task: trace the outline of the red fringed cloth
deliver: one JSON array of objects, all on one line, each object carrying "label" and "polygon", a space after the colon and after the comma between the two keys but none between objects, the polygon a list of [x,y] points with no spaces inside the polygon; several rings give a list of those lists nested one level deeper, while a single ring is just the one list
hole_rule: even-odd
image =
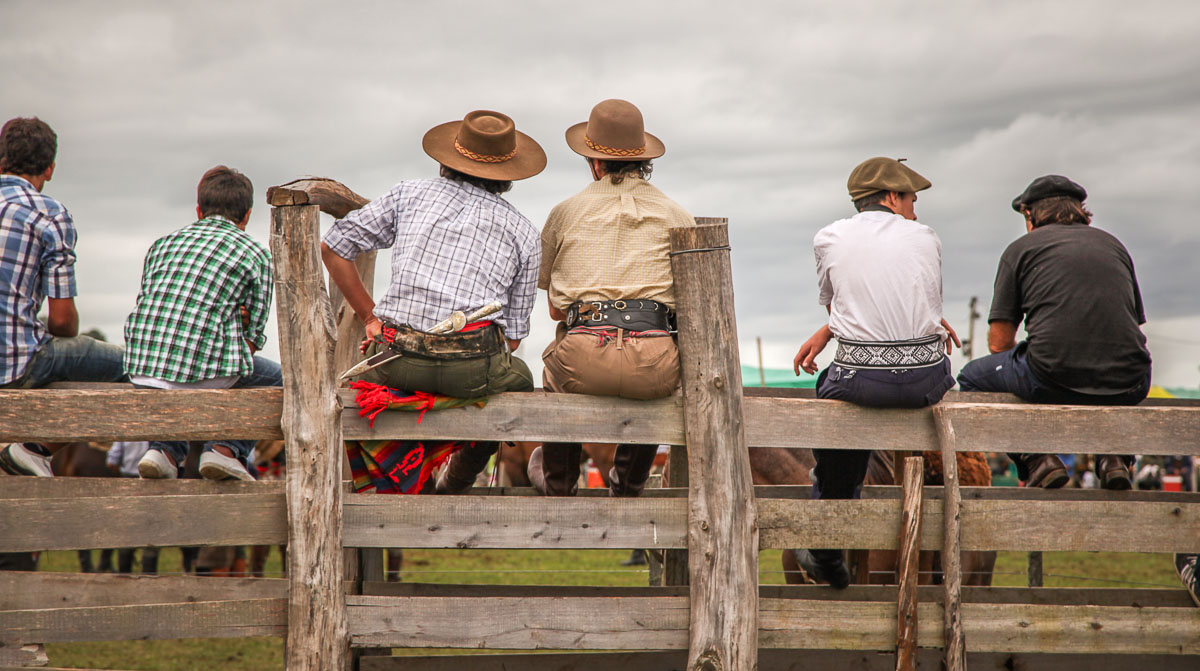
[{"label": "red fringed cloth", "polygon": [[[466,441],[365,440],[345,442],[351,468],[354,488],[357,493],[416,494],[422,490],[432,473],[453,454],[472,442]],[[388,409],[420,412],[419,424],[427,411],[475,405],[483,407],[488,399],[463,399],[419,391],[413,392],[403,391],[364,381],[357,381],[350,386],[355,390],[360,417],[368,417],[372,428],[377,415]],[[463,330],[472,330],[489,325],[491,321],[468,324]]]}]

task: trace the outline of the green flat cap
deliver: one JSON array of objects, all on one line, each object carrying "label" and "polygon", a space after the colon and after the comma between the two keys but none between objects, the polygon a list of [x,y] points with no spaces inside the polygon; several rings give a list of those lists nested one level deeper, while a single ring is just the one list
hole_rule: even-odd
[{"label": "green flat cap", "polygon": [[862,162],[850,174],[847,185],[851,199],[856,200],[880,191],[893,191],[902,193],[917,192],[931,187],[931,182],[915,171],[903,164],[904,159],[895,159],[884,157],[875,157]]}]

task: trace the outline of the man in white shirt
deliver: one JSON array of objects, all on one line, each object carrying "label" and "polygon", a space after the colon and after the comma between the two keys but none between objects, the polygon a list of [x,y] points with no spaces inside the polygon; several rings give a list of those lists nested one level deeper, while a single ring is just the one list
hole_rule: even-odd
[{"label": "man in white shirt", "polygon": [[[959,340],[942,315],[941,244],[934,230],[917,222],[914,207],[918,192],[932,186],[929,181],[896,159],[877,157],[861,163],[850,175],[847,188],[859,214],[824,227],[814,238],[820,301],[830,313],[830,321],[805,342],[794,359],[795,370],[816,373],[815,358],[834,337],[839,341],[833,363],[818,377],[817,397],[881,408],[917,408],[936,404],[955,383],[947,354]],[[870,452],[866,450],[815,449],[814,499],[846,499],[856,497],[866,473]],[[809,573],[841,590],[849,583],[849,574],[840,549],[797,551],[797,558]]]}]

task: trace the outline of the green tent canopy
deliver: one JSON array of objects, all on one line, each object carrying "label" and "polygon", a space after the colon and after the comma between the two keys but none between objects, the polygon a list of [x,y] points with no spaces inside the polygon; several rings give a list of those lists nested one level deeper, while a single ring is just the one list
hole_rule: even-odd
[{"label": "green tent canopy", "polygon": [[[763,370],[763,375],[760,376],[760,369],[756,366],[742,365],[741,369],[743,385],[749,387],[765,386],[770,387],[815,388],[817,376],[804,373],[797,377],[793,370],[768,368]],[[765,385],[762,384],[762,380],[765,376]]]}]

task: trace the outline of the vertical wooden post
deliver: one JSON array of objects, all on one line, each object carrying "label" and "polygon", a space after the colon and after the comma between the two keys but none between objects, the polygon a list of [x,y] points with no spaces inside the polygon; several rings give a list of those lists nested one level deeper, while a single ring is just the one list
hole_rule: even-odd
[{"label": "vertical wooden post", "polygon": [[961,496],[957,463],[956,437],[951,421],[941,406],[934,406],[932,411],[942,453],[944,485],[944,527],[942,561],[945,594],[944,599],[944,668],[948,671],[966,671],[966,654],[965,637],[961,617],[961,595],[962,581],[960,531]]},{"label": "vertical wooden post", "polygon": [[[664,550],[663,584],[669,586],[688,585],[688,550],[674,549]],[[685,446],[671,446],[668,458],[668,487],[688,487],[688,454]]]},{"label": "vertical wooden post", "polygon": [[284,372],[284,405],[281,423],[286,444],[287,464],[288,554],[289,603],[286,666],[289,670],[345,669],[350,656],[344,588],[345,568],[342,553],[342,432],[333,357],[335,334],[331,308],[324,288],[319,249],[319,211],[316,205],[279,206],[272,209],[271,247],[275,265],[281,362]]},{"label": "vertical wooden post", "polygon": [[690,572],[689,671],[749,670],[757,667],[758,611],[758,533],[756,509],[743,422],[742,386],[726,219],[697,219],[697,226],[670,229],[671,258],[676,290],[689,476],[689,509],[688,542]]},{"label": "vertical wooden post", "polygon": [[897,671],[915,671],[917,663],[918,633],[918,604],[919,556],[921,531],[924,476],[923,457],[907,457],[902,464],[902,516],[899,534],[898,553],[897,647],[895,667]]}]

